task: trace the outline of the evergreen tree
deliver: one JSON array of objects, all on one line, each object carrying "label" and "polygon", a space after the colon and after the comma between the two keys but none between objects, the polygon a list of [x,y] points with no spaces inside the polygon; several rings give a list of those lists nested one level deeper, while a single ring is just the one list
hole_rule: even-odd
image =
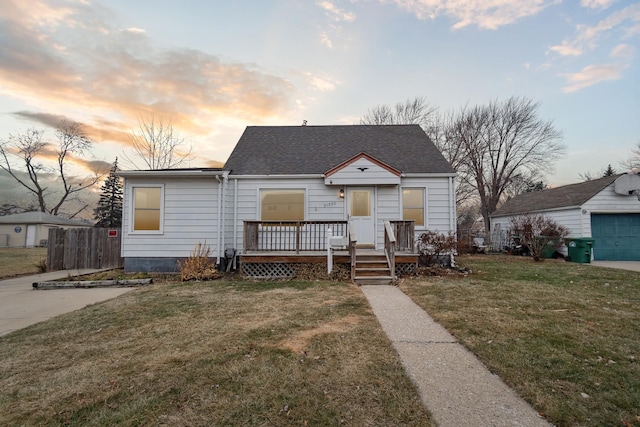
[{"label": "evergreen tree", "polygon": [[121,227],[122,223],[122,212],[123,190],[121,179],[117,176],[118,166],[117,157],[101,189],[102,193],[99,200],[98,205],[94,211],[94,217],[96,221],[95,227]]},{"label": "evergreen tree", "polygon": [[607,168],[603,171],[603,177],[606,177],[615,175],[617,173],[612,167],[610,163]]}]

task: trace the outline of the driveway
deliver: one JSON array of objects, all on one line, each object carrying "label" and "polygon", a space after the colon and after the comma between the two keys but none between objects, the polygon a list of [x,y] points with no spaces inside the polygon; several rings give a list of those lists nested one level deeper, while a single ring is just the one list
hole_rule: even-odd
[{"label": "driveway", "polygon": [[32,284],[35,282],[56,280],[70,276],[93,273],[103,270],[85,269],[84,270],[62,271],[50,272],[37,275],[14,278],[0,281],[0,336],[62,314],[80,309],[88,305],[110,299],[132,290],[134,288],[105,288],[50,290],[33,290]]},{"label": "driveway", "polygon": [[613,268],[618,269],[633,271],[640,272],[640,261],[593,261],[590,265],[601,267]]}]

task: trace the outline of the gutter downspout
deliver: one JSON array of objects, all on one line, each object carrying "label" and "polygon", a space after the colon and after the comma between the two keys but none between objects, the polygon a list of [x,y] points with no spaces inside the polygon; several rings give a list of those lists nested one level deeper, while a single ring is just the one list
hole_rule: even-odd
[{"label": "gutter downspout", "polygon": [[220,262],[222,250],[221,228],[222,218],[222,202],[223,196],[222,198],[223,188],[223,181],[221,180],[219,175],[216,175],[216,179],[218,183],[218,197],[217,204],[218,202],[217,211],[217,255],[216,264],[219,264]]},{"label": "gutter downspout", "polygon": [[238,209],[238,181],[237,177],[234,181],[234,185],[233,208],[233,244],[238,252],[236,253],[243,253],[244,248],[238,249],[237,240],[237,231]]},{"label": "gutter downspout", "polygon": [[221,244],[220,248],[222,257],[226,257],[226,213],[227,209],[226,206],[228,199],[227,195],[228,187],[228,172],[223,172],[222,190],[222,210],[221,221],[222,225],[221,234],[221,239],[220,237]]},{"label": "gutter downspout", "polygon": [[[454,177],[449,177],[450,199],[450,226],[457,241],[457,225],[456,221],[457,217],[456,206],[456,201],[455,188]],[[454,253],[452,251],[451,256],[451,267],[455,267]]]},{"label": "gutter downspout", "polygon": [[454,177],[449,177],[449,185],[450,193],[449,191],[450,203],[450,226],[452,231],[457,235],[457,228],[456,219],[457,217],[455,197],[455,190]]}]

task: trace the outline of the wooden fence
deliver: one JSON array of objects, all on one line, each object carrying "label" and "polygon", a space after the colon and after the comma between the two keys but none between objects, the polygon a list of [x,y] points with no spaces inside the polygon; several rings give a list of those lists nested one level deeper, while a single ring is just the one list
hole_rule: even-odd
[{"label": "wooden fence", "polygon": [[123,268],[123,259],[120,253],[121,229],[93,228],[73,228],[67,229],[53,228],[49,230],[47,258],[47,271],[53,271],[67,269],[94,268]]}]

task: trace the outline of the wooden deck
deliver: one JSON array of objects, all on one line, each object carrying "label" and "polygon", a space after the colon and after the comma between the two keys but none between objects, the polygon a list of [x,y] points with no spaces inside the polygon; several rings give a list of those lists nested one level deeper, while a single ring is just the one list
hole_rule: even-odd
[{"label": "wooden deck", "polygon": [[[414,252],[414,221],[384,221],[384,250],[377,251],[358,244],[357,236],[347,221],[244,221],[244,253],[239,255],[240,268],[244,276],[255,278],[288,278],[296,276],[296,272],[304,269],[303,264],[327,264],[327,271],[330,265],[346,264],[350,269],[351,280],[361,284],[374,283],[379,284],[395,283],[398,276],[412,273],[418,265],[418,255]],[[335,249],[331,252],[332,264],[329,263],[327,249],[330,244],[336,245],[340,242],[345,245],[345,250]],[[332,237],[340,236],[337,243]]]},{"label": "wooden deck", "polygon": [[[304,264],[316,264],[327,263],[327,251],[307,251],[300,253],[293,251],[271,251],[267,252],[251,251],[251,252],[239,255],[240,267],[244,276],[256,278],[287,278],[294,277],[297,265]],[[418,254],[406,252],[395,252],[395,271],[397,277],[411,273],[417,267],[418,259]],[[334,250],[333,255],[333,261],[334,265],[342,264],[351,265],[351,258],[348,250]],[[357,255],[385,255],[383,250],[378,251],[371,249],[357,249]]]},{"label": "wooden deck", "polygon": [[[281,263],[317,263],[326,262],[327,258],[327,251],[309,251],[297,253],[294,251],[270,251],[266,252],[254,251],[249,252],[239,255],[240,262],[255,263],[280,262]],[[396,262],[405,263],[417,262],[419,254],[407,252],[396,252],[395,256]],[[334,250],[333,257],[335,263],[350,263],[349,250]],[[380,250],[368,249],[357,249],[357,253],[365,255],[370,254],[383,254],[384,252]]]}]

